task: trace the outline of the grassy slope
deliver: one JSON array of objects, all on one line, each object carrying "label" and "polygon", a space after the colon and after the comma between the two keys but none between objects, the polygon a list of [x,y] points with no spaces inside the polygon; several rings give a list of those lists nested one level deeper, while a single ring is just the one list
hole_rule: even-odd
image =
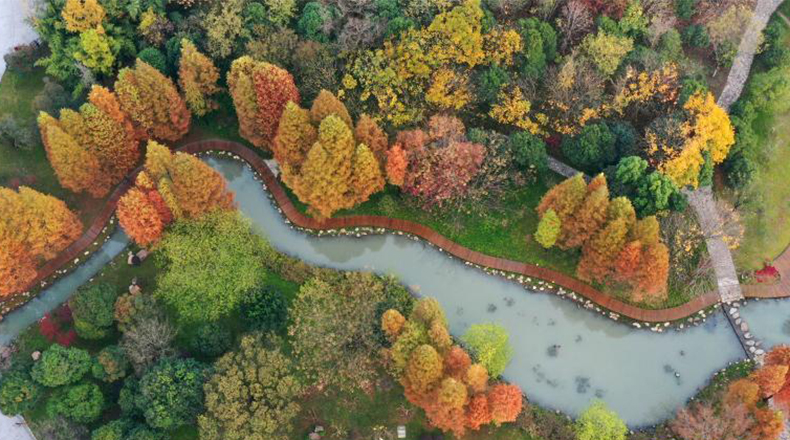
[{"label": "grassy slope", "polygon": [[[748,203],[742,213],[745,229],[745,234],[741,246],[735,254],[736,262],[741,269],[760,269],[764,262],[772,260],[782,253],[790,244],[790,111],[783,114],[760,114],[754,126],[764,151],[763,156],[769,159],[759,164],[760,168],[751,187],[747,189],[748,198],[756,203]],[[786,15],[790,15],[790,2],[785,2],[779,9]],[[785,43],[790,45],[790,39]]]}]

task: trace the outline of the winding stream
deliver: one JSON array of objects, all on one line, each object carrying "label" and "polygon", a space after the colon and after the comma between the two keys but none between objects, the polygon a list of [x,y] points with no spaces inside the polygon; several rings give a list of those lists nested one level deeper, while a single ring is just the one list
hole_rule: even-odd
[{"label": "winding stream", "polygon": [[[226,177],[240,208],[277,249],[313,264],[348,270],[366,270],[394,274],[417,293],[437,298],[446,310],[451,332],[460,336],[472,323],[495,322],[507,327],[515,354],[505,373],[506,378],[522,387],[530,399],[544,406],[577,415],[596,397],[601,398],[632,427],[656,423],[668,417],[703,385],[716,370],[745,356],[732,330],[721,313],[715,313],[703,326],[660,334],[631,328],[590,312],[567,300],[551,295],[529,292],[518,284],[490,275],[450,258],[422,242],[395,235],[362,237],[314,237],[292,229],[285,223],[249,167],[245,163],[223,158],[210,158],[206,161]],[[47,311],[66,299],[75,288],[90,278],[125,246],[129,239],[118,231],[86,264],[54,284],[26,306],[8,316],[0,324],[0,344],[6,343]]]}]

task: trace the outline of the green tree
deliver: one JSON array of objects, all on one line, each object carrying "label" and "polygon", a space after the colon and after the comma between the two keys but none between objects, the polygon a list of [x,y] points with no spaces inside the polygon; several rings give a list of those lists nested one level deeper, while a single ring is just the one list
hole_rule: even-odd
[{"label": "green tree", "polygon": [[88,371],[91,365],[91,358],[88,352],[82,349],[71,347],[67,348],[56,343],[42,353],[41,359],[32,367],[31,376],[37,383],[50,387],[72,384],[80,380]]},{"label": "green tree", "polygon": [[79,50],[74,53],[74,58],[81,62],[93,72],[105,75],[110,75],[113,71],[113,66],[116,60],[115,55],[118,46],[115,40],[107,35],[100,29],[91,29],[81,33],[79,39]]},{"label": "green tree", "polygon": [[97,355],[92,366],[91,372],[94,378],[107,382],[114,382],[124,378],[130,367],[130,363],[125,353],[121,347],[117,345],[111,345],[102,349]]},{"label": "green tree", "polygon": [[378,338],[372,330],[379,324],[378,304],[385,299],[386,286],[373,274],[348,272],[341,274],[335,279],[313,279],[303,284],[290,309],[292,323],[288,330],[292,337],[293,351],[299,360],[298,367],[308,378],[326,386],[335,386],[349,391],[371,381],[376,375],[377,364],[374,355],[380,347]]},{"label": "green tree", "polygon": [[69,300],[69,306],[72,311],[75,329],[80,337],[87,339],[102,339],[108,335],[114,322],[114,306],[119,292],[114,285],[107,283],[100,283],[80,288],[75,296]]},{"label": "green tree", "polygon": [[20,414],[33,408],[42,394],[42,387],[33,381],[29,374],[22,372],[5,372],[0,378],[0,412],[8,416],[12,416]]},{"label": "green tree", "polygon": [[685,199],[677,186],[665,175],[657,171],[648,171],[648,162],[638,156],[631,156],[621,159],[617,166],[608,168],[606,172],[610,187],[614,196],[624,196],[630,199],[639,217],[649,216],[668,209],[675,210],[681,210],[685,208]]},{"label": "green tree", "polygon": [[540,220],[535,235],[535,240],[542,246],[547,249],[553,247],[561,231],[561,221],[553,209],[549,209]]},{"label": "green tree", "polygon": [[237,307],[245,293],[262,282],[265,274],[262,258],[264,240],[252,231],[248,220],[243,219],[237,211],[215,211],[196,219],[177,221],[160,243],[157,263],[161,271],[155,295],[174,308],[180,320],[185,322],[214,321],[227,315]]},{"label": "green tree", "polygon": [[223,326],[215,322],[209,322],[199,326],[190,340],[190,345],[194,351],[205,357],[216,357],[226,352],[231,346],[233,342],[232,336],[229,330]]},{"label": "green tree", "polygon": [[206,410],[198,419],[200,438],[204,440],[237,440],[258,439],[285,440],[289,438],[292,422],[301,409],[296,400],[303,388],[298,378],[294,373],[294,365],[275,345],[268,343],[261,334],[249,334],[242,337],[239,348],[222,356],[215,364],[213,374],[205,385]]},{"label": "green tree", "polygon": [[59,415],[67,418],[78,423],[86,424],[94,421],[99,418],[104,408],[105,400],[100,388],[96,384],[90,383],[83,383],[67,387],[59,388],[49,398],[46,409],[48,417],[55,417]]},{"label": "green tree", "polygon": [[203,385],[207,378],[208,371],[206,366],[190,357],[186,359],[163,359],[149,370],[140,378],[139,393],[136,397],[135,404],[143,414],[149,426],[159,429],[171,430],[194,422],[198,414],[202,412],[204,402]]},{"label": "green tree", "polygon": [[513,350],[509,343],[509,336],[506,330],[501,325],[490,323],[484,324],[473,324],[462,337],[463,340],[479,363],[483,365],[492,377],[500,376],[504,371],[511,359],[513,354]]},{"label": "green tree", "polygon": [[125,439],[124,435],[129,431],[131,424],[129,421],[122,419],[113,420],[93,430],[91,434],[91,440],[123,440]]},{"label": "green tree", "polygon": [[542,175],[548,170],[548,156],[546,150],[546,146],[543,140],[527,131],[522,131],[511,135],[508,139],[508,144],[517,165],[525,170],[536,172],[538,175]]},{"label": "green tree", "polygon": [[573,165],[589,173],[595,173],[601,171],[604,167],[613,163],[617,160],[617,139],[605,123],[587,124],[578,135],[565,137],[561,145],[563,153],[570,161]]},{"label": "green tree", "polygon": [[608,409],[602,401],[597,400],[583,412],[574,425],[577,440],[625,440],[628,429],[624,422],[620,419],[616,413]]},{"label": "green tree", "polygon": [[277,289],[271,286],[262,287],[254,289],[246,294],[242,300],[241,314],[249,329],[265,331],[273,331],[278,332],[285,328],[288,318],[288,305],[286,300],[282,293]]},{"label": "green tree", "polygon": [[632,50],[634,46],[631,38],[605,33],[607,32],[599,32],[595,35],[589,34],[583,41],[581,45],[581,49],[586,55],[604,75],[609,76],[613,75],[626,55]]}]

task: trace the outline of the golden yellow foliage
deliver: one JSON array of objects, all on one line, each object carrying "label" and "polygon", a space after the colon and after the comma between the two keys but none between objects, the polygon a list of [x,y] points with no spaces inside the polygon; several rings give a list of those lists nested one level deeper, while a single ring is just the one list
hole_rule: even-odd
[{"label": "golden yellow foliage", "polygon": [[509,90],[505,90],[501,91],[497,102],[492,108],[489,114],[494,120],[503,124],[512,125],[522,129],[527,130],[534,134],[538,134],[542,133],[541,123],[546,121],[545,116],[540,114],[536,115],[537,121],[533,120],[529,115],[531,108],[531,104],[524,96],[520,88],[516,87]]},{"label": "golden yellow foliage", "polygon": [[495,29],[484,36],[484,48],[488,59],[488,63],[495,63],[501,65],[511,65],[513,62],[513,55],[520,52],[523,47],[523,42],[519,33],[512,29],[505,30]]},{"label": "golden yellow foliage", "polygon": [[444,68],[435,72],[433,76],[433,81],[426,94],[426,101],[437,106],[442,109],[450,109],[459,110],[465,106],[470,102],[472,97],[469,91],[467,78],[458,75],[451,69]]},{"label": "golden yellow foliage", "polygon": [[104,8],[99,4],[97,0],[67,0],[61,14],[66,24],[66,30],[73,32],[83,32],[98,27],[102,22],[106,14]]}]

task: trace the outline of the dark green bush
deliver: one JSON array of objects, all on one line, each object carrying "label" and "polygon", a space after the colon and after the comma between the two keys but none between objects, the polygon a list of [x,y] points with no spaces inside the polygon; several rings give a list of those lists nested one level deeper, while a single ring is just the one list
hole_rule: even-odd
[{"label": "dark green bush", "polygon": [[125,440],[164,440],[168,437],[163,432],[156,430],[150,428],[144,425],[138,425],[130,430],[124,439]]},{"label": "dark green bush", "polygon": [[199,327],[190,341],[190,345],[193,350],[203,356],[208,357],[216,357],[226,352],[232,346],[232,336],[229,330],[217,323],[207,323]]},{"label": "dark green bush", "polygon": [[614,163],[617,159],[617,139],[605,123],[596,123],[585,126],[577,136],[566,136],[563,140],[561,145],[563,153],[572,165],[588,173],[593,174],[599,172],[609,165]]},{"label": "dark green bush", "polygon": [[696,6],[697,0],[675,0],[675,9],[676,15],[679,19],[683,20],[687,20],[691,19],[696,12]]},{"label": "dark green bush", "polygon": [[763,50],[759,57],[760,60],[768,69],[778,67],[790,65],[790,47],[785,43],[789,31],[785,23],[775,19],[768,24],[763,33],[765,41]]},{"label": "dark green bush", "polygon": [[686,26],[682,33],[683,41],[688,45],[693,47],[702,48],[708,47],[710,44],[710,39],[707,31],[704,26],[697,24]]},{"label": "dark green bush", "polygon": [[94,421],[99,418],[104,407],[104,397],[100,389],[96,384],[90,383],[84,383],[57,389],[50,397],[47,403],[47,413],[49,417],[54,417],[59,415],[76,422],[81,423],[89,423]]},{"label": "dark green bush", "polygon": [[91,358],[88,352],[82,349],[72,347],[68,348],[55,344],[42,353],[41,359],[32,367],[31,375],[34,380],[43,385],[50,387],[54,387],[71,384],[77,382],[87,373],[91,366]]},{"label": "dark green bush", "polygon": [[193,359],[163,359],[147,371],[140,380],[139,393],[135,400],[136,405],[142,412],[149,426],[159,429],[172,430],[187,424],[194,423],[197,416],[203,409],[203,385],[207,378],[208,370],[205,365]]},{"label": "dark green bush", "polygon": [[4,372],[0,378],[0,412],[9,416],[20,414],[33,408],[40,397],[43,391],[41,386],[33,381],[31,377],[25,372],[18,371],[16,372]]},{"label": "dark green bush", "polygon": [[637,141],[639,137],[633,126],[628,121],[607,121],[606,124],[610,131],[615,137],[615,148],[618,157],[624,157],[637,155]]},{"label": "dark green bush", "polygon": [[119,294],[117,286],[107,283],[100,283],[81,288],[69,301],[74,321],[74,326],[79,336],[86,339],[102,339],[110,333],[114,320],[114,312],[115,302]]},{"label": "dark green bush", "polygon": [[684,54],[683,49],[683,43],[681,35],[677,30],[673,28],[664,33],[659,40],[658,51],[663,60],[676,62],[682,59]]},{"label": "dark green bush", "polygon": [[248,328],[256,330],[280,332],[285,327],[288,317],[288,312],[287,303],[284,297],[280,291],[270,286],[265,286],[260,288],[252,290],[246,294],[241,307],[242,316]]},{"label": "dark green bush", "polygon": [[507,85],[510,81],[510,77],[506,70],[495,64],[480,72],[477,79],[477,96],[478,102],[485,105],[489,105],[495,103],[503,86]]},{"label": "dark green bush", "polygon": [[158,70],[162,73],[166,75],[168,74],[168,65],[166,56],[159,50],[152,47],[148,47],[139,52],[137,56],[139,59],[145,62]]},{"label": "dark green bush", "polygon": [[298,33],[307,39],[323,42],[327,42],[329,37],[324,31],[326,22],[332,19],[333,11],[327,6],[319,2],[314,1],[305,4],[301,15],[297,23],[297,29]]},{"label": "dark green bush", "polygon": [[522,131],[511,135],[508,140],[508,145],[513,155],[514,160],[519,167],[525,170],[531,170],[541,175],[546,172],[548,165],[548,159],[545,142],[538,137],[526,131]]},{"label": "dark green bush", "polygon": [[131,426],[131,422],[124,419],[117,419],[109,422],[92,431],[91,440],[124,440],[124,434],[128,431]]}]

